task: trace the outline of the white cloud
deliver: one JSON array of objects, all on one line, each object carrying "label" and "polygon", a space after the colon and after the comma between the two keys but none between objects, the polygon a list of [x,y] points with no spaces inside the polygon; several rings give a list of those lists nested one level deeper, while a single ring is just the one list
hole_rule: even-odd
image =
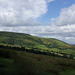
[{"label": "white cloud", "polygon": [[[72,7],[62,9],[62,10],[59,17],[55,19],[56,18],[52,18],[51,20],[52,22],[51,22],[45,26],[41,26],[43,25],[38,21],[37,22],[37,18],[41,17],[42,15],[46,13],[48,9],[47,8],[47,3],[55,0],[39,0],[41,1],[37,0],[0,0],[0,31],[6,31],[17,32],[31,34],[31,35],[44,37],[51,38],[55,38],[63,40],[69,40],[71,43],[71,39],[73,43],[75,41],[74,37],[75,39],[75,5],[70,6]],[[56,20],[56,24],[52,23],[54,21]],[[61,26],[58,26],[59,25]]]},{"label": "white cloud", "polygon": [[53,26],[35,26],[31,27],[33,26],[27,27],[27,26],[13,27],[0,27],[0,30],[11,31],[20,32],[24,33],[33,34],[39,36],[47,36],[45,37],[49,36],[53,36],[66,37],[75,37],[75,26],[73,25],[69,25],[71,26],[63,26],[59,27]]},{"label": "white cloud", "polygon": [[47,2],[51,2],[56,0],[47,0]]},{"label": "white cloud", "polygon": [[45,0],[39,0],[41,1],[37,0],[0,0],[0,25],[5,26],[9,26],[24,25],[30,25],[31,22],[32,24],[32,20],[36,19],[40,17],[42,17],[40,16],[46,13],[48,9],[47,8],[47,1]]},{"label": "white cloud", "polygon": [[[30,27],[25,26],[11,27],[0,27],[0,31],[7,31],[14,32],[25,33],[30,34],[36,36],[50,38],[56,38],[64,41],[64,39],[67,43],[69,40],[70,42],[71,43],[75,41],[74,37],[75,39],[75,25],[70,25],[62,26],[56,27],[58,26],[53,26],[49,25],[51,26],[48,25],[46,26],[32,26],[34,27],[30,26]],[[67,40],[68,41],[66,41],[66,40]],[[72,40],[72,42],[71,41]]]},{"label": "white cloud", "polygon": [[57,19],[55,18],[51,18],[51,21],[55,21]]},{"label": "white cloud", "polygon": [[66,37],[66,40],[75,39],[75,37]]},{"label": "white cloud", "polygon": [[75,24],[75,4],[73,4],[73,5],[67,8],[63,8],[60,13],[60,15],[56,20],[56,25],[66,25],[70,24],[68,25]]}]

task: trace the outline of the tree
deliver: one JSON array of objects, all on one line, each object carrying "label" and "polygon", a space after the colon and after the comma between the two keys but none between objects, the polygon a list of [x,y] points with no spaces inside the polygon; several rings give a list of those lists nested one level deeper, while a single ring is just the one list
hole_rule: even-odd
[{"label": "tree", "polygon": [[73,55],[71,53],[69,56],[70,59],[73,59]]}]

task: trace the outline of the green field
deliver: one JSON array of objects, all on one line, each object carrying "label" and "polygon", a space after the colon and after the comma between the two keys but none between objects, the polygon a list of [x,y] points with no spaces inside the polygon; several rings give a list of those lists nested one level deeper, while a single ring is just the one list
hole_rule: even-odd
[{"label": "green field", "polygon": [[66,58],[57,57],[44,55],[31,53],[24,51],[18,51],[14,50],[10,49],[12,50],[8,49],[0,48],[0,74],[3,75],[75,75],[75,60]]},{"label": "green field", "polygon": [[0,75],[75,75],[75,45],[71,45],[59,40],[51,38],[42,38],[34,36],[32,36],[28,34],[17,33],[9,32],[0,32]]},{"label": "green field", "polygon": [[69,56],[72,54],[74,58],[75,56],[75,46],[73,46],[62,41],[56,39],[50,38],[43,38],[29,35],[29,34],[16,33],[10,32],[0,32],[0,45],[10,46],[14,47],[12,46],[20,47],[24,47],[28,49],[34,49],[40,51],[47,52],[49,52],[53,51],[56,55],[57,51],[60,56],[62,53],[64,53]]}]

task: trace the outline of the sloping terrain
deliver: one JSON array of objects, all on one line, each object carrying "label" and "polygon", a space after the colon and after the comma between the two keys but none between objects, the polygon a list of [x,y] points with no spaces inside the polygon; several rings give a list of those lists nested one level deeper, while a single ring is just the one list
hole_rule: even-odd
[{"label": "sloping terrain", "polygon": [[10,46],[23,47],[25,47],[27,49],[32,49],[43,52],[46,52],[55,53],[53,54],[61,56],[66,55],[64,56],[69,57],[71,54],[74,58],[75,56],[75,46],[70,45],[62,41],[56,39],[50,38],[43,38],[29,35],[29,34],[16,33],[12,32],[0,32],[0,45],[3,45],[8,46],[6,45]]},{"label": "sloping terrain", "polygon": [[42,46],[43,49],[43,47],[46,48],[52,48],[63,47],[67,48],[65,47],[70,47],[72,46],[68,44],[59,40],[50,38],[43,38],[32,36],[28,34],[17,33],[9,32],[0,32],[0,44],[2,45],[3,44],[8,45],[21,46],[27,47],[30,48],[28,47]]},{"label": "sloping terrain", "polygon": [[75,46],[73,46],[59,40],[50,38],[43,38],[32,36],[28,34],[17,33],[9,32],[0,32],[0,74],[3,75],[75,75],[75,59],[74,61],[75,57]]},{"label": "sloping terrain", "polygon": [[63,58],[51,56],[44,55],[31,53],[25,51],[21,51],[10,49],[0,48],[0,75],[75,75],[75,60],[66,58]]}]

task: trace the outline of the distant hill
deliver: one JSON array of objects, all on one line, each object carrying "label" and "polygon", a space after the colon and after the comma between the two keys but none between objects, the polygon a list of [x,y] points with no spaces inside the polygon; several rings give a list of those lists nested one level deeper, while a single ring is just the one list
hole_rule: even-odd
[{"label": "distant hill", "polygon": [[18,33],[10,32],[4,32],[0,31],[0,45],[3,45],[8,46],[6,45],[11,46],[24,47],[28,49],[35,49],[36,50],[48,52],[48,51],[52,52],[50,51],[57,53],[55,52],[64,53],[71,54],[75,55],[75,46],[71,45],[59,40],[51,38],[43,38],[29,35],[29,34]]},{"label": "distant hill", "polygon": [[17,33],[9,32],[0,32],[0,44],[3,45],[1,44],[8,45],[20,46],[29,47],[27,48],[32,47],[38,47],[42,48],[40,47],[45,48],[53,48],[51,47],[55,48],[53,47],[57,48],[55,47],[61,47],[59,46],[64,47],[62,46],[66,47],[70,47],[72,46],[62,41],[56,39],[50,38],[42,38],[34,36],[32,36],[28,34]]},{"label": "distant hill", "polygon": [[70,44],[74,46],[75,46],[75,44]]}]

